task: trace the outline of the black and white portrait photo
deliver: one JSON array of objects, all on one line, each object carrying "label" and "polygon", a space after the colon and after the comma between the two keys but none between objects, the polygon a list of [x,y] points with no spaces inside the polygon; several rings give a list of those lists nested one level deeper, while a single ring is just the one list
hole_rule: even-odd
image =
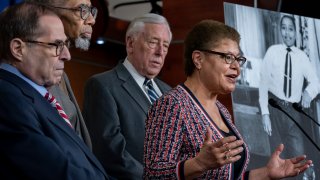
[{"label": "black and white portrait photo", "polygon": [[229,3],[225,3],[225,23],[237,29],[241,36],[240,48],[243,56],[247,58],[247,62],[242,67],[241,75],[238,77],[236,90],[232,93],[232,99],[235,125],[238,127],[249,147],[251,159],[249,169],[260,167],[267,162],[270,156],[279,144],[284,144],[285,148],[281,155],[284,159],[304,154],[313,161],[313,165],[305,172],[295,178],[301,180],[313,180],[320,179],[320,67],[320,20],[297,15],[271,11],[239,5]]}]

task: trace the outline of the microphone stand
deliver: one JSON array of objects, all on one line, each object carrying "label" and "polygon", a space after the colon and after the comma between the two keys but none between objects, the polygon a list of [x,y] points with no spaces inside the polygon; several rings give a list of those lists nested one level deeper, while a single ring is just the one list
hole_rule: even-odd
[{"label": "microphone stand", "polygon": [[320,153],[320,148],[313,140],[304,130],[298,123],[298,121],[297,123],[291,115],[290,115],[280,106],[278,104],[274,99],[269,99],[269,104],[273,107],[278,109],[288,116],[296,125],[301,131],[309,140]]},{"label": "microphone stand", "polygon": [[303,114],[309,118],[317,125],[320,127],[320,124],[313,118],[305,112],[303,111],[301,106],[297,103],[293,103],[292,105],[295,110]]}]

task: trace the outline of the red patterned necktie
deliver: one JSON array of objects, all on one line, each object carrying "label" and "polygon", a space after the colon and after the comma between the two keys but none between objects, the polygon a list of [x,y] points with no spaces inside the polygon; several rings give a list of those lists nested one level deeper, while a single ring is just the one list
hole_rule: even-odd
[{"label": "red patterned necktie", "polygon": [[64,111],[60,104],[59,104],[54,96],[48,92],[47,92],[44,97],[46,98],[44,99],[47,99],[52,106],[57,109],[57,110],[60,115],[71,128],[73,128],[71,123],[67,115]]}]

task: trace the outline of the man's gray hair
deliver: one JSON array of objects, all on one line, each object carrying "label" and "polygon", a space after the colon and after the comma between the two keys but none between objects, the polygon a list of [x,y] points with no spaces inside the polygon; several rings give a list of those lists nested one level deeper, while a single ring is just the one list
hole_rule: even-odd
[{"label": "man's gray hair", "polygon": [[166,25],[169,33],[170,42],[172,39],[172,32],[171,32],[169,24],[166,18],[160,15],[152,13],[148,13],[138,17],[134,18],[129,25],[129,26],[126,33],[126,38],[132,36],[134,36],[142,32],[145,24],[162,24]]}]

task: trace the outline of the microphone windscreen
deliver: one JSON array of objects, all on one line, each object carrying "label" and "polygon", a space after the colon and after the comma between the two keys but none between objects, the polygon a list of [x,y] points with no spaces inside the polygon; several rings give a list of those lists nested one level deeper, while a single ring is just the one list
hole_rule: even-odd
[{"label": "microphone windscreen", "polygon": [[302,112],[302,108],[300,104],[298,103],[293,103],[292,105],[294,109],[300,112]]},{"label": "microphone windscreen", "polygon": [[268,102],[272,107],[276,108],[281,109],[281,108],[277,102],[277,101],[271,98],[268,100]]}]

